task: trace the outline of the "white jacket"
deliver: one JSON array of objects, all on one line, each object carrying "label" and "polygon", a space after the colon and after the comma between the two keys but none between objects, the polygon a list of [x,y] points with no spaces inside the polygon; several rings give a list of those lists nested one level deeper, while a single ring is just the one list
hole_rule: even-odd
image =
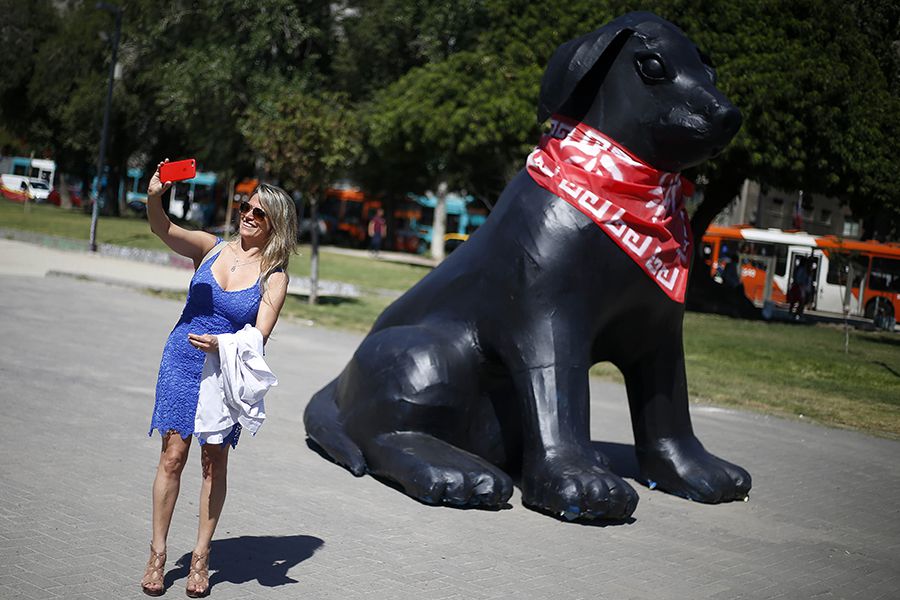
[{"label": "white jacket", "polygon": [[237,422],[254,436],[265,418],[264,395],[269,388],[277,385],[277,379],[263,359],[263,337],[259,330],[248,324],[234,334],[218,334],[219,353],[206,353],[199,391],[199,395],[194,427],[194,433],[202,442],[220,444]]}]

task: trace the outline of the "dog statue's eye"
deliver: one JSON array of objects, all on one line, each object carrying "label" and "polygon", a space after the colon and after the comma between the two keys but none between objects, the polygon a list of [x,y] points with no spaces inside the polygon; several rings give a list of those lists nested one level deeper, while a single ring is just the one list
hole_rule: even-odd
[{"label": "dog statue's eye", "polygon": [[667,75],[665,67],[660,56],[653,54],[639,56],[637,59],[637,67],[640,74],[645,80],[656,82],[667,80]]}]

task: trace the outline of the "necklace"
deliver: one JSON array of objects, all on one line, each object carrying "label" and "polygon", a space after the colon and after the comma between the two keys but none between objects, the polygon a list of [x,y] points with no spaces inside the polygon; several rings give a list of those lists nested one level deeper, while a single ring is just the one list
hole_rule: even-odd
[{"label": "necklace", "polygon": [[255,263],[259,262],[262,258],[256,258],[258,259],[243,262],[239,262],[237,253],[235,249],[231,248],[232,252],[234,255],[234,262],[230,269],[231,272],[234,272],[237,267]]}]

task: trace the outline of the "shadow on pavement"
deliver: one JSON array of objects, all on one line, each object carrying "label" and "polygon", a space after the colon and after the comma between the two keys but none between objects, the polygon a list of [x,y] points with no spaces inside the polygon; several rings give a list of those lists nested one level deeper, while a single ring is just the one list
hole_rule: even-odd
[{"label": "shadow on pavement", "polygon": [[638,480],[640,471],[635,453],[634,445],[626,444],[592,441],[591,445],[593,449],[599,452],[609,459],[609,469],[618,476],[627,479]]},{"label": "shadow on pavement", "polygon": [[[226,582],[237,584],[246,583],[256,579],[261,586],[274,587],[298,582],[286,574],[290,569],[311,557],[325,542],[319,538],[303,535],[293,536],[242,536],[234,538],[213,541],[211,545],[210,568],[210,589],[219,583]],[[176,568],[168,571],[165,576],[165,588],[169,588],[178,580],[187,578],[191,557],[189,552],[179,558],[175,564]]]}]

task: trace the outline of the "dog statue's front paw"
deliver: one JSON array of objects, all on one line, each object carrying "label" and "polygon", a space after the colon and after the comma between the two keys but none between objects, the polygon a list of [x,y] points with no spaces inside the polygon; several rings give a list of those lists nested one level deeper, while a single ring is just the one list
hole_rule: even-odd
[{"label": "dog statue's front paw", "polygon": [[366,447],[366,458],[372,474],[394,481],[410,496],[426,504],[473,508],[499,509],[505,505],[513,493],[513,481],[505,472],[481,458],[427,434],[416,432],[393,432],[378,436]]},{"label": "dog statue's front paw", "polygon": [[555,451],[539,458],[525,461],[523,466],[522,489],[523,503],[532,508],[571,520],[579,518],[620,520],[630,517],[637,505],[638,497],[633,488],[622,479],[606,469],[590,449],[569,448]]},{"label": "dog statue's front paw", "polygon": [[637,456],[643,480],[651,489],[655,488],[696,501],[707,503],[716,503],[738,500],[747,500],[751,486],[751,476],[745,469],[710,454],[693,435],[683,438],[673,438],[657,440],[653,444],[636,449]]}]

